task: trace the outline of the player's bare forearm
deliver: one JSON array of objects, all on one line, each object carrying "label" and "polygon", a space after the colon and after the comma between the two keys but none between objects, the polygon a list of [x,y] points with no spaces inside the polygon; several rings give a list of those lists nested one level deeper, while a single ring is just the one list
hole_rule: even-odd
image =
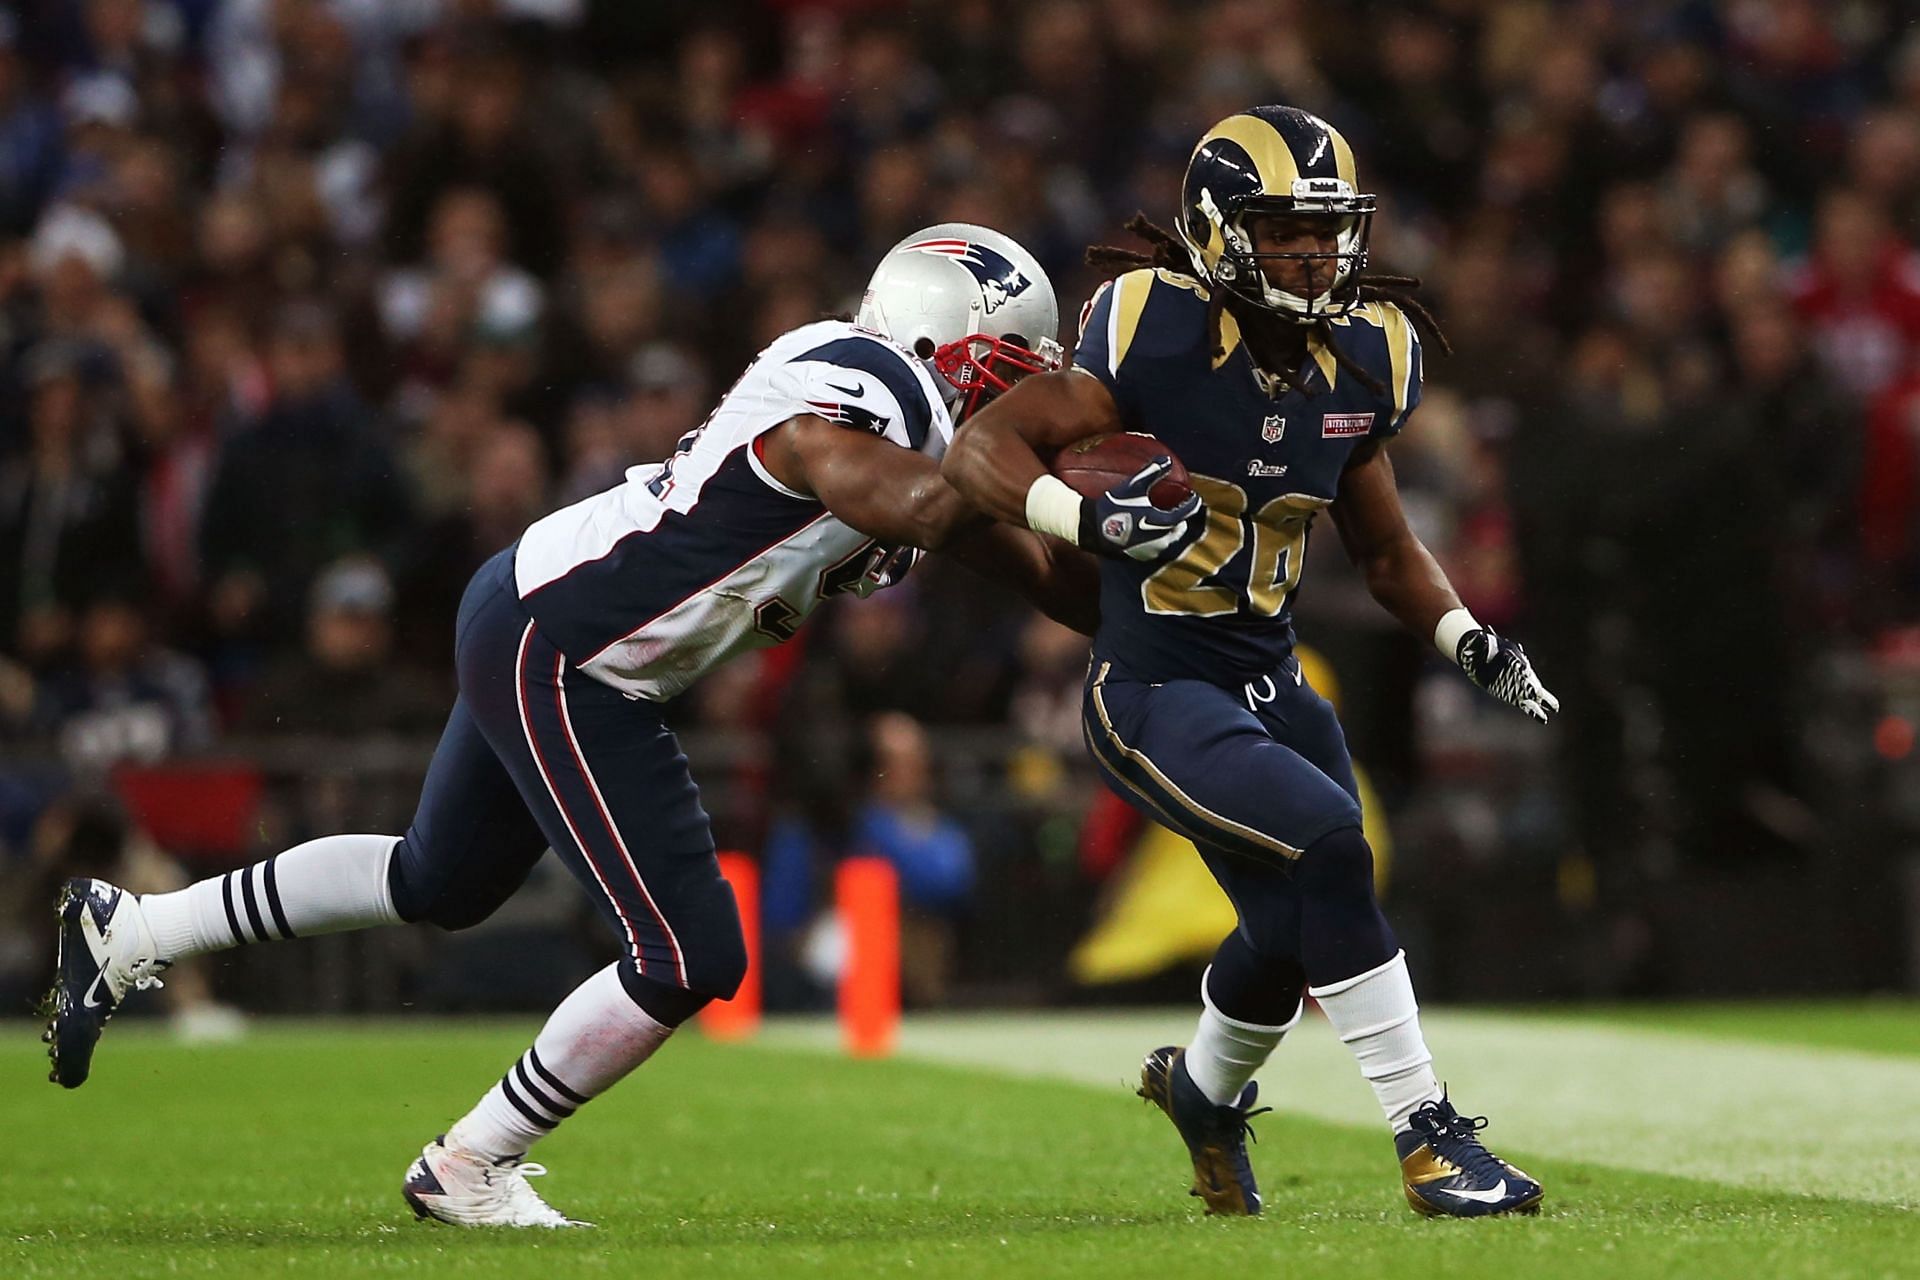
[{"label": "player's bare forearm", "polygon": [[1360,565],[1370,593],[1378,603],[1423,640],[1430,640],[1440,619],[1462,604],[1438,562],[1419,539],[1409,533],[1403,542],[1378,550]]},{"label": "player's bare forearm", "polygon": [[1441,618],[1462,605],[1442,567],[1408,525],[1386,450],[1375,446],[1345,472],[1331,513],[1349,558],[1361,570],[1371,595],[1408,629],[1429,640]]},{"label": "player's bare forearm", "polygon": [[778,481],[797,492],[813,495],[847,526],[882,542],[932,550],[942,548],[960,530],[986,522],[942,477],[939,465],[926,456],[889,441],[811,416],[800,416],[768,431],[761,461]]},{"label": "player's bare forearm", "polygon": [[959,429],[941,467],[943,476],[971,503],[994,518],[1024,526],[1027,496],[1035,480],[1047,473],[1046,461],[1063,446],[1091,435],[1122,430],[1117,410],[1106,387],[1088,374],[1070,370],[1027,377],[981,411]]},{"label": "player's bare forearm", "polygon": [[1331,512],[1349,557],[1361,568],[1372,596],[1415,634],[1430,640],[1483,691],[1543,724],[1559,709],[1558,699],[1542,684],[1521,646],[1496,636],[1464,609],[1440,565],[1408,526],[1386,452],[1376,443],[1357,453],[1344,474]]},{"label": "player's bare forearm", "polygon": [[997,584],[1009,585],[1055,621],[1091,637],[1099,628],[1099,573],[1096,558],[1056,540],[1006,524],[992,523],[964,531],[953,538],[946,550],[968,568]]}]

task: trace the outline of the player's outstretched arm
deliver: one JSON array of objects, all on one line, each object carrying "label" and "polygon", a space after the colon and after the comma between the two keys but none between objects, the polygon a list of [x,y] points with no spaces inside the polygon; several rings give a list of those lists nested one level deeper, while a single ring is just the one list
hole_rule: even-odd
[{"label": "player's outstretched arm", "polygon": [[1349,558],[1362,572],[1371,595],[1414,633],[1431,637],[1441,618],[1463,605],[1437,561],[1410,528],[1398,494],[1392,465],[1385,449],[1377,445],[1362,445],[1366,456],[1357,455],[1342,477],[1331,515]]},{"label": "player's outstretched arm", "polygon": [[761,460],[776,479],[794,491],[811,494],[849,526],[882,542],[947,551],[976,571],[1019,592],[1055,620],[1091,636],[1098,623],[1098,577],[1092,557],[1031,532],[994,523],[971,506],[942,477],[939,466],[923,453],[805,414],[769,431]]},{"label": "player's outstretched arm", "polygon": [[767,432],[761,461],[780,483],[799,493],[813,495],[845,524],[879,541],[931,550],[943,548],[958,530],[986,522],[942,477],[940,465],[924,455],[879,437],[809,415],[800,415]]},{"label": "player's outstretched arm", "polygon": [[1521,647],[1483,627],[1462,604],[1440,565],[1408,525],[1386,449],[1375,443],[1358,452],[1343,476],[1331,514],[1349,557],[1363,572],[1369,591],[1380,604],[1417,635],[1430,636],[1444,655],[1459,664],[1473,682],[1501,701],[1544,723],[1559,706],[1557,698],[1542,685]]}]

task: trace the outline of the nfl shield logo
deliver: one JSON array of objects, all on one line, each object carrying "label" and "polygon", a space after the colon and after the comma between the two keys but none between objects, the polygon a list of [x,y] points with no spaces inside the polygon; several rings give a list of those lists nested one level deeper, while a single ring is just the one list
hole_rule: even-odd
[{"label": "nfl shield logo", "polygon": [[1281,415],[1270,415],[1265,418],[1261,430],[1261,436],[1264,442],[1271,444],[1279,442],[1283,437],[1285,426],[1285,418]]}]

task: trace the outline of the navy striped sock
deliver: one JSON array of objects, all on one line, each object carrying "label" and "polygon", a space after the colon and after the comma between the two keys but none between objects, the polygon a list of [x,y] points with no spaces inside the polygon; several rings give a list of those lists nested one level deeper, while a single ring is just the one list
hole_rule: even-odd
[{"label": "navy striped sock", "polygon": [[331,836],[310,841],[260,863],[204,880],[174,893],[144,895],[140,903],[162,959],[168,960],[237,946],[398,923],[387,884],[387,868],[397,837],[359,834]]},{"label": "navy striped sock", "polygon": [[448,1131],[446,1144],[498,1160],[524,1155],[529,1147],[648,1058],[673,1032],[635,1004],[621,983],[617,966],[612,964],[584,982],[553,1013],[533,1044],[503,1075],[472,1110]]}]

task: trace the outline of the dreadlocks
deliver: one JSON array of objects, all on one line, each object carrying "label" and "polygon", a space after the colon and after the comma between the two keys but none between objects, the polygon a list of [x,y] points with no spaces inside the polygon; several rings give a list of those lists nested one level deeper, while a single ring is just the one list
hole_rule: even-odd
[{"label": "dreadlocks", "polygon": [[[1143,213],[1136,213],[1122,227],[1149,243],[1150,253],[1107,245],[1089,246],[1084,257],[1087,264],[1099,269],[1120,271],[1150,267],[1192,276],[1192,264],[1183,242],[1175,235],[1149,220]],[[1451,354],[1452,347],[1434,314],[1409,291],[1421,287],[1419,278],[1398,275],[1370,274],[1357,277],[1357,297],[1360,302],[1383,301],[1399,307],[1409,318],[1421,336],[1445,354]],[[1324,318],[1314,321],[1314,331],[1340,367],[1346,369],[1376,394],[1385,391],[1380,381],[1351,358],[1335,340],[1330,323]],[[1215,359],[1224,354],[1220,322],[1229,292],[1223,288],[1208,289],[1208,333]],[[1285,390],[1296,390],[1287,371],[1270,371]]]}]

